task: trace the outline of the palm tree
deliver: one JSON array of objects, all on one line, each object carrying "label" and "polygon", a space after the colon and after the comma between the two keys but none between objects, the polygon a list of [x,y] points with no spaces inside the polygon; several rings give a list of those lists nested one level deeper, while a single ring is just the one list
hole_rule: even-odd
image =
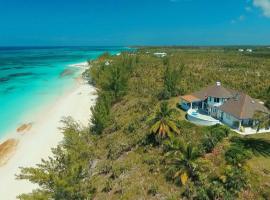
[{"label": "palm tree", "polygon": [[151,133],[154,133],[157,137],[161,138],[165,138],[167,137],[172,138],[176,132],[178,135],[180,132],[177,126],[176,125],[175,121],[173,118],[173,114],[177,111],[174,109],[169,109],[168,104],[167,102],[162,102],[160,106],[160,110],[156,113],[155,117],[152,121]]},{"label": "palm tree", "polygon": [[270,115],[264,112],[258,111],[254,113],[253,119],[256,123],[255,127],[257,127],[257,131],[258,133],[260,129],[263,128],[268,128],[270,125]]},{"label": "palm tree", "polygon": [[189,178],[194,179],[197,167],[196,161],[199,156],[200,156],[197,150],[190,144],[186,145],[188,146],[179,146],[180,150],[181,148],[181,153],[180,158],[174,159],[173,159],[171,163],[172,165],[171,169],[175,171],[174,176],[174,178],[180,178],[181,183],[182,183],[184,186]]}]

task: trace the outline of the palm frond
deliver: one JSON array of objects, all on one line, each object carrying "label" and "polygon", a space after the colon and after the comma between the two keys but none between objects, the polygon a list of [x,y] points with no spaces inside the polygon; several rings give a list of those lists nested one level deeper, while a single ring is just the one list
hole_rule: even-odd
[{"label": "palm frond", "polygon": [[180,131],[176,125],[173,121],[169,121],[168,119],[167,123],[171,130],[175,133],[180,134]]},{"label": "palm frond", "polygon": [[157,133],[160,127],[160,123],[162,122],[158,121],[151,127],[151,132],[153,133]]}]

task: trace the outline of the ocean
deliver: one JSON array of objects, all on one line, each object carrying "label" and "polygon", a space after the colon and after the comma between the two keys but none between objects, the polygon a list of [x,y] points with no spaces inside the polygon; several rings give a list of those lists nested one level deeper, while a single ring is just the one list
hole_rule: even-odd
[{"label": "ocean", "polygon": [[0,139],[12,132],[16,131],[16,128],[24,123],[30,123],[26,121],[28,115],[33,117],[36,114],[41,111],[43,105],[51,103],[63,94],[74,85],[75,81],[74,80],[80,71],[78,67],[71,65],[78,63],[85,62],[88,60],[94,59],[105,52],[115,54],[129,48],[115,47],[0,47]]}]

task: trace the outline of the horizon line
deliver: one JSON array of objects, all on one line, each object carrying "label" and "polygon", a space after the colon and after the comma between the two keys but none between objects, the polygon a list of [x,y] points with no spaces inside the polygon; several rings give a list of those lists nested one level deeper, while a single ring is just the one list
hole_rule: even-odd
[{"label": "horizon line", "polygon": [[168,45],[164,44],[165,45],[160,44],[154,45],[145,45],[139,44],[141,45],[11,45],[9,46],[5,45],[1,46],[0,44],[0,48],[54,48],[73,47],[106,47],[113,48],[118,47],[122,48],[141,47],[236,47],[245,46],[262,47],[266,47],[270,46],[270,44],[211,44],[207,45],[193,44],[188,45],[180,44],[172,44]]}]

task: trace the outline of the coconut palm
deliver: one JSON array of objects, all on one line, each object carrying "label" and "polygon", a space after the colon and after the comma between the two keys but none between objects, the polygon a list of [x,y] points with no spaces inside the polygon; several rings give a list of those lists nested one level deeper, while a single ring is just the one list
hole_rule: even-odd
[{"label": "coconut palm", "polygon": [[160,138],[165,138],[167,137],[172,138],[176,132],[176,134],[177,134],[181,133],[176,125],[175,121],[173,118],[173,114],[177,111],[174,109],[170,109],[167,102],[162,102],[160,108],[160,110],[156,113],[155,117],[152,121],[151,132],[155,134],[156,136]]},{"label": "coconut palm", "polygon": [[196,171],[197,167],[196,161],[199,156],[200,156],[197,150],[190,144],[186,145],[188,146],[183,146],[179,147],[181,150],[181,154],[179,158],[175,159],[172,160],[171,165],[171,170],[175,171],[174,176],[175,179],[181,178],[180,179],[181,182],[184,186],[189,178],[193,179],[195,176]]}]

